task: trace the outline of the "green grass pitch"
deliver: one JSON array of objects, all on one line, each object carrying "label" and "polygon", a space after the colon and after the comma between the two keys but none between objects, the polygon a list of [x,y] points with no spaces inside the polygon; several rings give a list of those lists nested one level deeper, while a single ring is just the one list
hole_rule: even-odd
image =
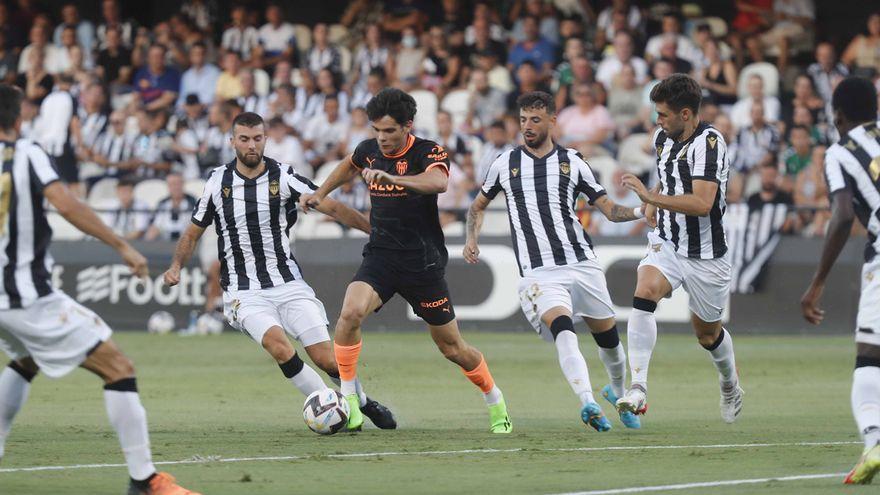
[{"label": "green grass pitch", "polygon": [[[259,347],[241,335],[230,333],[217,337],[182,337],[124,333],[114,336],[137,366],[141,396],[148,413],[155,461],[212,460],[159,467],[174,474],[183,485],[206,494],[378,493],[543,494],[843,472],[850,470],[861,450],[852,420],[849,398],[854,348],[851,337],[735,337],[735,343],[746,402],[740,421],[728,426],[719,419],[717,378],[709,358],[693,337],[660,334],[650,374],[650,407],[641,431],[624,430],[609,405],[600,400],[615,429],[601,435],[580,422],[578,404],[559,371],[553,347],[530,334],[464,332],[467,339],[483,351],[509,406],[515,432],[507,436],[489,436],[486,407],[476,389],[436,351],[427,333],[367,333],[359,371],[368,393],[394,409],[401,429],[390,432],[370,428],[360,433],[321,437],[308,431],[301,418],[302,398]],[[29,398],[12,431],[0,471],[0,494],[120,494],[127,488],[125,467],[95,467],[33,472],[8,471],[24,467],[123,463],[116,439],[107,422],[99,380],[80,369],[63,380],[36,379]],[[843,487],[839,476],[817,479],[696,488],[675,493],[752,494],[876,493],[876,487]],[[596,392],[608,381],[591,338],[580,338]],[[284,460],[256,459],[220,463],[216,459],[276,457],[297,457]],[[799,442],[820,442],[824,445],[790,445]],[[337,454],[378,453],[356,457]],[[788,445],[740,446],[759,443]]]}]

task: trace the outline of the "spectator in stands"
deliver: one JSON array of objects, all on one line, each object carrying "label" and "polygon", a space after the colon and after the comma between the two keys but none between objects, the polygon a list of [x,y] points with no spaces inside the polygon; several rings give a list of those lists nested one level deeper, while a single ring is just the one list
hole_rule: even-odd
[{"label": "spectator in stands", "polygon": [[677,47],[678,40],[674,35],[668,34],[662,35],[659,51],[659,58],[670,62],[673,66],[674,72],[678,73],[689,74],[693,71],[693,65],[690,61],[679,56]]},{"label": "spectator in stands", "polygon": [[[179,120],[176,124],[173,131],[173,142],[169,156],[173,161],[171,170],[175,173],[182,175],[186,180],[199,178],[201,174],[201,168],[199,164],[199,152],[201,144],[200,138],[196,131],[189,128],[187,120]],[[171,129],[170,124],[167,128]]]},{"label": "spectator in stands", "polygon": [[92,82],[81,91],[80,104],[76,111],[76,117],[71,123],[70,130],[73,136],[76,154],[80,161],[91,161],[91,153],[100,135],[107,125],[108,117],[106,109],[106,99],[103,88],[98,82]]},{"label": "spectator in stands", "polygon": [[718,43],[713,39],[708,39],[702,46],[707,65],[697,72],[696,78],[703,89],[704,95],[720,106],[723,111],[728,113],[737,100],[737,86],[738,76],[736,67],[732,61],[722,58]]},{"label": "spectator in stands", "polygon": [[880,10],[869,15],[867,21],[867,34],[859,34],[851,40],[841,58],[843,64],[853,67],[853,74],[872,79],[880,74]]},{"label": "spectator in stands", "polygon": [[210,104],[213,100],[217,86],[217,81],[220,75],[220,70],[214,65],[206,62],[206,55],[207,49],[204,43],[198,42],[193,45],[189,51],[189,59],[190,67],[183,74],[181,79],[180,92],[177,102],[177,107],[182,108],[186,97],[191,94],[195,94],[199,97],[199,101],[205,104]]},{"label": "spectator in stands", "polygon": [[613,40],[618,32],[625,30],[633,32],[638,32],[642,27],[642,19],[641,12],[638,7],[634,5],[628,0],[614,0],[611,5],[602,10],[597,19],[596,39],[594,45],[598,51],[601,51],[610,40]]},{"label": "spectator in stands", "polygon": [[230,13],[231,21],[231,25],[222,33],[221,42],[221,56],[227,52],[232,51],[238,53],[245,62],[250,63],[255,50],[258,50],[260,41],[258,32],[255,27],[251,26],[248,22],[248,13],[247,9],[243,4],[233,5]]},{"label": "spectator in stands", "polygon": [[297,43],[294,26],[284,20],[280,5],[272,3],[268,5],[265,12],[267,22],[259,29],[258,34],[260,49],[260,66],[271,73],[277,63],[283,60],[294,63],[297,50]]},{"label": "spectator in stands", "polygon": [[180,87],[180,76],[176,69],[168,66],[165,61],[166,47],[155,43],[149,48],[146,65],[138,70],[134,77],[134,85],[139,93],[141,101],[146,109],[151,110],[169,108],[175,103]]},{"label": "spectator in stands", "polygon": [[161,177],[171,170],[171,161],[169,156],[173,143],[173,136],[165,129],[166,117],[164,111],[144,109],[137,113],[139,134],[135,139],[132,157],[135,162],[135,175],[140,178],[148,178]]},{"label": "spectator in stands", "polygon": [[43,66],[47,73],[54,74],[61,72],[59,65],[59,52],[60,48],[48,42],[48,35],[44,26],[40,24],[36,24],[31,27],[29,39],[30,43],[21,51],[19,60],[18,71],[20,73],[27,72],[31,67],[31,58],[30,53],[35,50],[43,52]]},{"label": "spectator in stands", "polygon": [[831,127],[826,123],[820,124],[816,124],[813,119],[813,113],[804,106],[800,105],[794,108],[792,121],[792,125],[800,125],[809,129],[811,138],[813,145],[819,145],[826,146],[830,144],[832,140],[829,132]]},{"label": "spectator in stands", "polygon": [[378,93],[382,89],[387,86],[387,80],[386,73],[380,66],[372,69],[366,79],[364,87],[360,89],[356,88],[349,106],[350,110],[361,108],[365,108],[370,99]]},{"label": "spectator in stands", "polygon": [[510,73],[505,66],[500,63],[494,52],[490,50],[485,50],[478,55],[476,68],[486,72],[490,86],[499,90],[506,94],[510,92],[514,89],[513,81]]},{"label": "spectator in stands", "polygon": [[306,159],[311,166],[316,170],[326,162],[338,160],[340,156],[336,145],[340,137],[344,135],[349,125],[347,115],[343,115],[340,110],[340,103],[336,95],[327,95],[323,102],[323,111],[309,119],[303,132],[303,142]]},{"label": "spectator in stands", "polygon": [[282,163],[293,166],[295,171],[301,175],[308,178],[313,177],[313,171],[311,166],[306,162],[303,147],[298,138],[289,134],[287,127],[283,120],[279,117],[274,117],[268,121],[267,138],[264,154]]},{"label": "spectator in stands", "polygon": [[614,78],[620,71],[624,64],[629,63],[635,69],[637,84],[643,84],[646,82],[648,67],[644,60],[634,55],[634,45],[632,35],[624,31],[616,33],[614,40],[614,49],[613,53],[606,56],[599,65],[595,77],[597,81],[603,84],[606,88],[610,88]]},{"label": "spectator in stands", "polygon": [[[274,73],[272,74],[270,86],[274,89],[284,84],[293,84],[294,78],[294,69],[289,61],[282,61],[275,65]],[[299,74],[299,71],[295,72]]]},{"label": "spectator in stands", "polygon": [[168,196],[160,201],[154,211],[147,230],[143,237],[146,241],[152,241],[158,239],[176,241],[191,222],[190,218],[197,202],[196,198],[184,192],[184,177],[177,173],[171,173],[165,178],[168,189]]},{"label": "spectator in stands", "polygon": [[372,129],[364,107],[356,107],[351,112],[350,125],[344,137],[339,143],[339,148],[338,155],[343,156],[353,153],[358,144],[372,136]]},{"label": "spectator in stands", "polygon": [[795,80],[793,97],[787,101],[782,110],[783,120],[789,127],[792,123],[794,115],[794,109],[798,107],[803,107],[810,111],[813,122],[822,123],[827,123],[826,110],[826,105],[824,101],[816,92],[811,78],[805,74],[801,74]]},{"label": "spectator in stands", "polygon": [[112,29],[116,29],[120,35],[122,46],[128,48],[132,47],[132,43],[135,35],[134,23],[128,20],[123,20],[120,15],[119,6],[117,0],[102,0],[102,11],[103,23],[98,26],[97,35],[100,50],[107,48],[106,39],[107,32]]},{"label": "spectator in stands", "polygon": [[813,156],[808,167],[799,174],[795,183],[794,192],[795,205],[799,207],[798,212],[800,223],[801,234],[805,236],[823,236],[827,222],[830,218],[829,201],[824,172],[824,165],[825,147],[818,146],[813,149]]},{"label": "spectator in stands", "polygon": [[73,140],[70,131],[72,123],[76,118],[76,102],[70,91],[74,81],[70,75],[60,74],[52,92],[44,98],[40,105],[39,114],[35,122],[34,135],[36,141],[53,160],[58,170],[60,178],[69,184],[76,194],[81,196],[84,191],[79,185],[79,165],[76,159]]},{"label": "spectator in stands", "polygon": [[581,84],[574,88],[574,96],[575,104],[564,109],[559,113],[557,121],[557,142],[561,145],[574,148],[587,156],[592,156],[600,152],[600,146],[613,135],[615,124],[608,110],[597,102],[595,90],[591,85]]},{"label": "spectator in stands", "polygon": [[232,122],[235,116],[233,107],[227,102],[215,101],[210,107],[208,115],[210,126],[205,139],[201,144],[199,155],[199,163],[203,175],[216,167],[230,162],[235,159],[235,154],[230,145],[232,134]]},{"label": "spectator in stands", "polygon": [[400,46],[397,51],[394,64],[396,71],[394,81],[401,82],[414,80],[419,76],[425,56],[426,51],[424,47],[420,46],[420,42],[415,30],[411,28],[405,28],[402,32]]},{"label": "spectator in stands", "polygon": [[181,110],[171,117],[168,127],[172,131],[176,130],[178,125],[184,125],[189,129],[194,132],[200,144],[206,138],[208,130],[210,126],[205,106],[196,94],[188,94],[185,99]]},{"label": "spectator in stands", "polygon": [[764,120],[770,123],[774,123],[779,120],[780,112],[780,105],[779,101],[776,97],[765,95],[764,79],[755,73],[749,77],[747,84],[748,96],[739,100],[733,106],[730,113],[731,120],[737,129],[742,129],[748,127],[752,124],[752,118],[754,103],[761,102],[764,113]]},{"label": "spectator in stands", "polygon": [[11,47],[7,46],[7,37],[4,31],[0,30],[0,83],[11,84],[14,82],[17,75],[17,57],[15,52]]},{"label": "spectator in stands", "polygon": [[515,114],[517,111],[516,99],[521,95],[533,91],[550,91],[541,81],[537,66],[531,60],[525,60],[518,68],[516,73],[518,86],[506,96],[506,108],[508,113]]},{"label": "spectator in stands", "polygon": [[350,101],[348,93],[342,89],[341,74],[334,72],[328,68],[323,68],[317,74],[315,80],[317,88],[317,92],[309,97],[304,113],[307,118],[320,114],[324,108],[324,102],[327,97],[335,96],[339,104],[339,111],[345,117],[347,117]]},{"label": "spectator in stands", "polygon": [[439,110],[437,114],[437,135],[434,141],[444,147],[447,151],[449,155],[449,159],[457,164],[467,173],[473,175],[473,159],[471,150],[464,136],[455,131],[453,127],[453,120],[451,114],[444,110]]},{"label": "spectator in stands", "polygon": [[514,72],[524,61],[531,61],[537,67],[542,78],[549,78],[556,62],[556,47],[548,40],[540,36],[539,25],[539,18],[528,14],[522,21],[524,36],[523,41],[514,44],[508,56],[507,66],[509,71]]},{"label": "spectator in stands", "polygon": [[110,26],[105,33],[105,38],[104,47],[100,52],[97,58],[95,69],[96,75],[112,87],[117,87],[128,85],[131,80],[132,74],[132,66],[131,62],[132,52],[122,45],[122,40],[119,26]]},{"label": "spectator in stands", "polygon": [[[528,40],[525,26],[527,17],[533,17],[539,20],[539,35],[554,45],[558,45],[560,40],[559,21],[551,5],[541,0],[526,0],[523,2],[515,2],[513,7],[510,11],[510,15],[515,21],[509,36],[512,42],[519,43]],[[524,7],[524,15],[520,13],[521,7]]]},{"label": "spectator in stands", "polygon": [[28,70],[19,74],[16,78],[15,84],[23,90],[25,97],[33,103],[38,106],[42,103],[43,99],[51,92],[54,84],[52,76],[45,70],[44,59],[44,50],[40,49],[33,49],[26,54],[30,59],[28,66]]},{"label": "spectator in stands", "polygon": [[642,103],[642,87],[636,84],[635,71],[631,65],[624,65],[609,93],[608,100],[608,111],[616,126],[616,134],[619,139],[623,139],[639,127],[641,121],[640,116],[640,110]]},{"label": "spectator in stands", "polygon": [[288,132],[297,135],[300,133],[300,129],[305,125],[307,120],[303,115],[301,110],[297,105],[296,89],[290,84],[285,84],[277,88],[273,94],[274,98],[270,99],[268,111],[269,117],[280,117],[288,127]]},{"label": "spectator in stands", "polygon": [[421,65],[421,85],[426,89],[436,92],[440,98],[457,85],[462,68],[462,58],[455,52],[451,50],[447,40],[447,36],[439,26],[432,26],[429,32],[429,46]]},{"label": "spectator in stands", "polygon": [[56,45],[62,46],[61,37],[62,31],[66,28],[73,28],[78,44],[82,46],[85,50],[90,51],[94,48],[96,39],[94,26],[90,21],[81,19],[77,5],[71,2],[63,5],[61,9],[61,21],[54,31],[53,40]]},{"label": "spectator in stands", "polygon": [[471,89],[465,125],[470,132],[476,134],[481,134],[484,127],[503,116],[505,111],[505,96],[503,92],[490,86],[488,77],[484,70],[476,69],[471,72],[470,84]]},{"label": "spectator in stands", "polygon": [[10,51],[17,53],[25,46],[25,37],[23,33],[23,26],[18,25],[10,19],[9,6],[5,2],[0,4],[0,31],[6,39],[7,47]]},{"label": "spectator in stands", "polygon": [[328,69],[335,73],[339,73],[343,70],[340,50],[331,44],[330,45],[328,27],[325,23],[319,23],[314,26],[312,33],[312,45],[306,57],[306,67],[310,70],[313,75],[317,75],[321,70]]},{"label": "spectator in stands", "polygon": [[798,175],[809,166],[812,158],[812,150],[813,146],[810,133],[810,129],[804,126],[796,125],[789,130],[789,135],[786,149],[781,152],[779,158],[779,167],[784,173],[785,180],[783,185],[783,189],[790,192],[794,189],[794,184]]},{"label": "spectator in stands", "polygon": [[93,63],[90,51],[86,51],[78,42],[76,34],[76,28],[69,26],[63,29],[61,33],[61,44],[57,46],[57,68],[58,72],[69,72],[74,64],[74,59],[79,58],[83,68],[92,69]]},{"label": "spectator in stands", "polygon": [[790,54],[791,46],[809,38],[813,30],[813,23],[815,19],[815,8],[812,0],[774,0],[772,12],[773,25],[766,31],[747,40],[747,46],[753,60],[758,61],[763,60],[764,53],[768,48],[775,47],[779,53],[777,65],[781,73],[785,72]]},{"label": "spectator in stands", "polygon": [[485,130],[485,141],[482,147],[481,155],[477,163],[475,173],[475,179],[476,185],[482,185],[487,174],[489,167],[499,155],[515,146],[508,140],[504,122],[500,120],[495,120],[488,125]]},{"label": "spectator in stands", "polygon": [[254,70],[250,69],[244,69],[239,73],[239,78],[242,88],[242,95],[236,100],[244,112],[253,112],[264,117],[267,114],[268,106],[268,97],[258,94],[256,90],[256,84]]},{"label": "spectator in stands", "polygon": [[216,79],[215,90],[215,94],[212,98],[222,101],[236,99],[242,96],[243,90],[241,79],[242,65],[240,57],[237,52],[229,51],[224,56],[222,66],[223,70]]},{"label": "spectator in stands", "polygon": [[564,79],[558,79],[559,85],[556,94],[556,100],[557,108],[564,108],[574,103],[572,92],[572,88],[578,84],[593,84],[595,81],[593,68],[589,60],[586,56],[573,57],[571,64],[571,79],[567,82],[563,83]]},{"label": "spectator in stands", "polygon": [[[369,191],[364,181],[358,175],[352,180],[342,184],[339,188],[330,193],[330,197],[351,208],[364,213],[368,213],[370,209]],[[343,231],[349,231],[349,226],[337,221],[336,223],[342,227]],[[322,219],[326,221],[336,221],[331,217],[322,215]]]},{"label": "spectator in stands", "polygon": [[104,221],[116,234],[128,240],[136,240],[141,238],[149,226],[151,217],[151,210],[148,204],[141,200],[134,197],[134,187],[137,181],[130,177],[124,177],[119,180],[116,187],[116,197],[97,207]]},{"label": "spectator in stands", "polygon": [[353,68],[349,85],[354,93],[365,90],[369,76],[374,70],[378,69],[384,72],[393,71],[393,60],[391,50],[385,45],[381,28],[378,24],[372,24],[366,28],[364,41],[358,49],[354,58]]},{"label": "spectator in stands", "polygon": [[[793,196],[780,188],[779,170],[775,164],[769,163],[760,167],[760,190],[749,196],[747,202],[750,211],[757,211],[767,204],[781,204],[786,205],[791,208],[795,203]],[[780,230],[783,233],[791,233],[794,229],[797,223],[797,216],[793,214],[788,214]]]},{"label": "spectator in stands", "polygon": [[830,103],[834,87],[849,74],[848,68],[844,65],[836,60],[836,54],[833,44],[826,42],[821,42],[816,46],[815,53],[816,62],[812,63],[807,69],[807,72],[813,80],[816,91],[823,99],[826,103]]},{"label": "spectator in stands", "polygon": [[[617,223],[609,220],[603,215],[590,215],[591,221],[589,231],[591,235],[612,236],[633,236],[638,235],[644,232],[646,225],[642,222],[621,222]],[[611,179],[606,186],[609,196],[616,204],[630,208],[640,207],[642,203],[636,194],[622,185],[622,178],[626,172],[619,168],[614,170]]]},{"label": "spectator in stands", "polygon": [[493,35],[493,28],[501,26],[491,24],[490,19],[483,17],[475,18],[471,26],[469,26],[465,32],[465,39],[467,46],[468,59],[467,63],[472,66],[476,66],[478,62],[477,59],[482,52],[488,51],[494,53],[497,60],[507,60],[507,47],[501,40]]},{"label": "spectator in stands", "polygon": [[109,125],[99,137],[88,158],[104,169],[103,177],[118,177],[121,173],[131,170],[135,167],[135,163],[132,159],[134,137],[125,131],[127,118],[125,112],[121,110],[116,110],[109,115]]},{"label": "spectator in stands", "polygon": [[774,164],[776,155],[779,151],[780,139],[777,129],[766,122],[765,117],[766,113],[761,100],[752,101],[750,120],[750,124],[746,127],[741,128],[737,135],[737,149],[735,162],[732,163],[732,168],[736,173],[731,174],[730,183],[728,189],[728,197],[733,201],[738,201],[743,195],[743,190],[747,187],[749,175],[761,166],[768,164]]},{"label": "spectator in stands", "polygon": [[561,87],[569,85],[574,79],[572,68],[572,63],[575,59],[580,58],[585,56],[585,49],[583,40],[579,38],[573,37],[565,40],[564,45],[562,60],[556,67],[552,76],[553,82],[553,89],[557,90]]},{"label": "spectator in stands", "polygon": [[682,34],[681,23],[679,16],[676,12],[669,11],[662,16],[661,33],[650,38],[647,43],[645,50],[645,58],[649,62],[661,57],[661,49],[663,44],[668,43],[673,39],[676,50],[675,55],[679,58],[684,59],[694,66],[701,58],[700,50],[691,39]]}]

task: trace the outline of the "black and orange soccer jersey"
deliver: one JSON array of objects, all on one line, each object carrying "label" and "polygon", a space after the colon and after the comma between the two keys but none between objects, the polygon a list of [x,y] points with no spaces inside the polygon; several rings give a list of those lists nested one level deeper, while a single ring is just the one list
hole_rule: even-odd
[{"label": "black and orange soccer jersey", "polygon": [[[403,271],[417,273],[444,269],[448,258],[444,237],[439,220],[436,194],[420,194],[399,186],[369,184],[371,206],[370,219],[372,228],[369,241],[364,250],[364,256],[373,255],[387,257],[388,261]],[[358,145],[352,155],[352,162],[355,167],[377,169],[398,176],[413,176],[438,167],[448,174],[449,164],[447,152],[435,142],[419,138],[409,134],[403,150],[393,156],[385,155],[380,149],[376,139],[365,140]]]}]

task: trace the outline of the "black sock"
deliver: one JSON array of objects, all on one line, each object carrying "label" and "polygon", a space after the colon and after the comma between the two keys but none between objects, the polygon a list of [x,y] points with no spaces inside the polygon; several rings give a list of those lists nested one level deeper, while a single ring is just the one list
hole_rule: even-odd
[{"label": "black sock", "polygon": [[573,322],[570,316],[564,315],[558,317],[554,319],[550,326],[550,331],[552,335],[555,341],[557,337],[562,331],[570,331],[575,334]]},{"label": "black sock", "polygon": [[286,378],[291,378],[297,375],[304,367],[304,363],[298,355],[299,354],[294,354],[294,356],[289,360],[283,363],[280,363],[279,366],[283,373]]},{"label": "black sock", "polygon": [[615,324],[611,329],[598,333],[593,333],[592,336],[599,347],[607,349],[615,349],[620,343],[618,330]]},{"label": "black sock", "polygon": [[154,473],[143,480],[136,480],[130,477],[131,484],[141,490],[148,491],[150,487],[149,486],[150,482],[158,473]]}]

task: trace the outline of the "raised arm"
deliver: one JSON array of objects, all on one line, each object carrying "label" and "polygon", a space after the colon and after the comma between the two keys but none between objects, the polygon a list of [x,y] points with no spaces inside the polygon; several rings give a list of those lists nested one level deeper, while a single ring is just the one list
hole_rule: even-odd
[{"label": "raised arm", "polygon": [[473,201],[467,213],[466,226],[466,242],[463,251],[463,255],[467,263],[477,263],[479,259],[478,237],[482,226],[484,214],[491,200],[484,193],[480,192]]},{"label": "raised arm", "polygon": [[313,193],[307,193],[300,196],[299,203],[303,212],[306,213],[313,207],[315,207],[334,190],[343,184],[349,181],[358,174],[358,169],[352,160],[352,155],[350,154],[341,161],[330,175],[318,189]]},{"label": "raised arm", "polygon": [[197,245],[198,241],[205,231],[205,227],[202,227],[192,222],[182,234],[176,246],[171,265],[164,274],[164,281],[166,285],[171,286],[177,285],[180,280],[180,268],[188,262]]}]

